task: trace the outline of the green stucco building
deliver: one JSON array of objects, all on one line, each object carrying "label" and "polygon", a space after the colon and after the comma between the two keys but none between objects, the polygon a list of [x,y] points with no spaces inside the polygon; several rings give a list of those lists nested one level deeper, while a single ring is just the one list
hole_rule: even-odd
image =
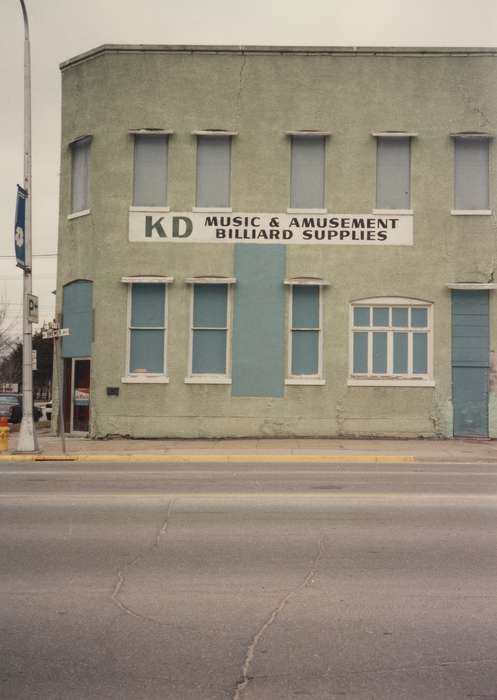
[{"label": "green stucco building", "polygon": [[62,129],[58,288],[58,312],[71,333],[63,342],[66,430],[98,437],[115,434],[139,437],[299,436],[497,436],[496,360],[496,219],[495,134],[497,126],[497,49],[444,49],[167,46],[113,46],[109,44],[62,63]]}]

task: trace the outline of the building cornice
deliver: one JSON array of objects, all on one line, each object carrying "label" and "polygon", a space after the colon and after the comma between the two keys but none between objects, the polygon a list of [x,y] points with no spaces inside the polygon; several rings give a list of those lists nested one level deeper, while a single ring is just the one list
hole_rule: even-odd
[{"label": "building cornice", "polygon": [[190,54],[239,54],[243,55],[252,54],[266,55],[285,54],[295,55],[378,56],[442,57],[447,56],[497,56],[497,47],[350,47],[342,46],[332,47],[286,46],[226,45],[150,45],[104,44],[67,60],[60,64],[61,71],[79,64],[107,54],[135,54],[154,53],[173,54],[177,53]]}]

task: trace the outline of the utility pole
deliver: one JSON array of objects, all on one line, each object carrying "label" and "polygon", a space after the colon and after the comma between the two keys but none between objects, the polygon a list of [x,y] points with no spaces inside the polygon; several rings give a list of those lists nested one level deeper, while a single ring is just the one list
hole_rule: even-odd
[{"label": "utility pole", "polygon": [[32,324],[28,317],[28,297],[32,292],[32,202],[31,169],[31,77],[29,27],[28,17],[24,0],[20,0],[23,15],[25,35],[24,46],[24,189],[27,193],[26,202],[26,215],[24,236],[25,244],[25,264],[23,268],[23,370],[22,374],[23,388],[23,414],[16,451],[26,453],[39,451],[37,438],[34,427],[33,412],[32,343]]}]

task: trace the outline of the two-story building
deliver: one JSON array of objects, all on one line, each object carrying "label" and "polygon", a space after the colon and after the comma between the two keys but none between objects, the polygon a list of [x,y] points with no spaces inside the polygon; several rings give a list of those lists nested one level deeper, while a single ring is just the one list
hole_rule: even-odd
[{"label": "two-story building", "polygon": [[62,141],[57,309],[72,334],[63,341],[66,430],[99,437],[111,434],[158,437],[387,435],[392,436],[497,436],[496,319],[496,219],[495,135],[497,127],[497,49],[448,49],[161,46],[108,46],[99,47],[62,64]]}]

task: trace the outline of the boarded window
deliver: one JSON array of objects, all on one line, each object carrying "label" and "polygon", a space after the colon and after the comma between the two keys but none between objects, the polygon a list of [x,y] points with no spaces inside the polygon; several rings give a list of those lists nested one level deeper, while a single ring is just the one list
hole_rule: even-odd
[{"label": "boarded window", "polygon": [[455,181],[454,206],[456,210],[489,210],[489,139],[475,138],[454,138],[455,146]]},{"label": "boarded window", "polygon": [[291,143],[291,186],[290,207],[297,209],[319,209],[324,208],[325,157],[325,137],[292,136]]},{"label": "boarded window", "polygon": [[231,136],[198,136],[197,151],[197,172],[196,207],[230,207],[230,184]]},{"label": "boarded window", "polygon": [[71,144],[72,169],[71,176],[71,212],[74,213],[85,211],[90,208],[89,177],[90,179],[90,156],[91,138],[87,137],[79,140]]},{"label": "boarded window", "polygon": [[377,137],[376,207],[380,209],[410,209],[410,137]]},{"label": "boarded window", "polygon": [[166,206],[167,202],[167,149],[168,143],[167,136],[161,135],[135,135],[134,148],[133,206]]}]

